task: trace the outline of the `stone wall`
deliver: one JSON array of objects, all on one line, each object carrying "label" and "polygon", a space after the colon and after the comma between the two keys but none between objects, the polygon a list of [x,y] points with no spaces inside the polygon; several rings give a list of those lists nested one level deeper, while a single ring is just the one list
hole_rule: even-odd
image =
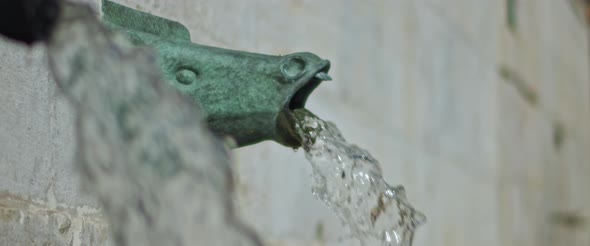
[{"label": "stone wall", "polygon": [[[202,44],[273,54],[309,51],[331,60],[333,81],[322,84],[311,96],[306,107],[323,118],[336,122],[347,139],[369,150],[380,161],[390,183],[404,185],[413,204],[428,215],[428,223],[418,230],[414,245],[588,245],[590,241],[590,161],[590,66],[587,28],[569,1],[539,0],[515,0],[516,8],[508,9],[509,1],[468,0],[372,0],[364,1],[342,0],[254,0],[250,1],[184,0],[117,0],[123,4],[179,21],[189,28],[193,41]],[[58,93],[47,69],[43,47],[26,48],[0,39],[0,168],[0,245],[105,245],[106,226],[93,199],[81,189],[72,160],[75,145],[71,109]],[[240,214],[272,245],[343,245],[347,242],[345,230],[332,212],[310,194],[310,168],[301,151],[295,152],[271,142],[234,150]],[[508,24],[508,10],[514,10],[515,23]],[[85,0],[97,8],[99,1]]]}]

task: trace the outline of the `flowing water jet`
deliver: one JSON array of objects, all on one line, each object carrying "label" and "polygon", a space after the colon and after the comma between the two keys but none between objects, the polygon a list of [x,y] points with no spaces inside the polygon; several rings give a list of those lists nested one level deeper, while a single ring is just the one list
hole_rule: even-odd
[{"label": "flowing water jet", "polygon": [[408,246],[412,244],[415,229],[426,221],[426,217],[422,213],[414,209],[407,199],[404,186],[391,186],[384,180],[381,168],[378,161],[370,155],[367,151],[347,142],[338,129],[333,123],[324,121],[305,109],[298,109],[293,111],[292,117],[294,129],[302,143],[306,158],[310,161],[313,172],[313,178],[312,191],[314,195],[328,205],[349,228],[353,236],[360,240],[363,245]]}]

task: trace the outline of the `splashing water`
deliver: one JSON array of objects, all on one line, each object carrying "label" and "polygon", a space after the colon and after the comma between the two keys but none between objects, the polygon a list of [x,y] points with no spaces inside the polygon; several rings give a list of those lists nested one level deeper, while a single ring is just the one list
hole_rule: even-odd
[{"label": "splashing water", "polygon": [[403,186],[392,187],[383,180],[382,173],[379,163],[365,150],[346,142],[339,131],[332,122],[326,122],[304,109],[297,109],[292,113],[295,120],[295,130],[301,139],[306,157],[312,165],[314,183],[312,187],[313,194],[329,206],[349,228],[353,236],[359,239],[363,245],[407,246],[411,245],[416,227],[424,223],[426,219],[424,215],[412,207],[407,200]]},{"label": "splashing water", "polygon": [[261,242],[255,234],[240,222],[234,212],[232,171],[227,151],[205,128],[196,106],[178,94],[163,81],[155,54],[151,50],[136,48],[121,34],[110,32],[103,27],[88,9],[66,2],[60,14],[59,22],[48,45],[49,60],[52,71],[61,90],[75,108],[77,119],[76,133],[78,146],[76,164],[81,171],[85,187],[97,195],[110,222],[115,244],[120,246],[129,245],[160,246],[164,245],[261,246]]}]

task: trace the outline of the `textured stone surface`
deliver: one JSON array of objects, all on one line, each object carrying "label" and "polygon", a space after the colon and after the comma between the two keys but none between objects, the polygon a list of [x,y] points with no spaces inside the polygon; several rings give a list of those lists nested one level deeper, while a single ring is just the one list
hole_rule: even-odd
[{"label": "textured stone surface", "polygon": [[57,93],[56,86],[51,80],[44,55],[45,49],[39,46],[29,50],[19,45],[2,40],[0,44],[0,69],[2,90],[0,90],[0,140],[0,158],[3,172],[0,172],[0,191],[22,196],[54,201],[61,203],[76,205],[93,203],[93,199],[89,196],[80,192],[78,185],[79,180],[71,164],[75,143],[73,133],[73,117],[66,101]]},{"label": "textured stone surface", "polygon": [[[404,184],[410,200],[425,212],[430,221],[417,232],[415,245],[587,245],[590,241],[590,195],[586,188],[590,186],[590,94],[587,30],[573,13],[568,1],[536,0],[518,0],[517,31],[510,31],[505,23],[506,1],[426,0],[313,1],[307,0],[197,1],[122,0],[118,2],[181,22],[189,28],[193,42],[204,44],[271,54],[285,54],[297,51],[310,51],[331,60],[333,82],[321,85],[308,100],[308,108],[322,118],[335,121],[347,139],[369,150],[383,165],[386,181]],[[92,204],[92,200],[78,190],[78,183],[70,161],[74,144],[69,110],[48,79],[40,47],[32,52],[2,40],[0,44],[0,121],[0,164],[5,171],[0,172],[0,189],[25,197],[49,200],[48,187],[53,187],[56,200],[69,204]],[[334,215],[310,194],[309,166],[302,154],[272,143],[267,142],[234,151],[242,215],[273,245],[343,245],[344,229]],[[502,66],[508,67],[520,82],[509,81],[499,71]],[[537,96],[536,103],[530,103],[516,83]],[[35,158],[40,164],[35,170]]]},{"label": "textured stone surface", "polygon": [[31,202],[14,196],[0,194],[0,232],[2,232],[0,239],[0,245],[41,245],[45,246],[56,245],[104,245],[108,237],[107,222],[103,219],[99,210],[85,206],[75,208],[71,208],[56,204]]}]

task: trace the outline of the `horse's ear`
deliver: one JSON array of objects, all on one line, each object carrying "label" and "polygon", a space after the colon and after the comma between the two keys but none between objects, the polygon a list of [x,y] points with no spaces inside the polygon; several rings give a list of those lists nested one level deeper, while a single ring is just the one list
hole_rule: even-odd
[{"label": "horse's ear", "polygon": [[127,31],[131,31],[147,33],[168,39],[172,39],[190,41],[190,34],[187,28],[180,23],[133,9],[113,2],[108,0],[103,0],[102,4],[103,22],[118,29],[122,29]]}]

